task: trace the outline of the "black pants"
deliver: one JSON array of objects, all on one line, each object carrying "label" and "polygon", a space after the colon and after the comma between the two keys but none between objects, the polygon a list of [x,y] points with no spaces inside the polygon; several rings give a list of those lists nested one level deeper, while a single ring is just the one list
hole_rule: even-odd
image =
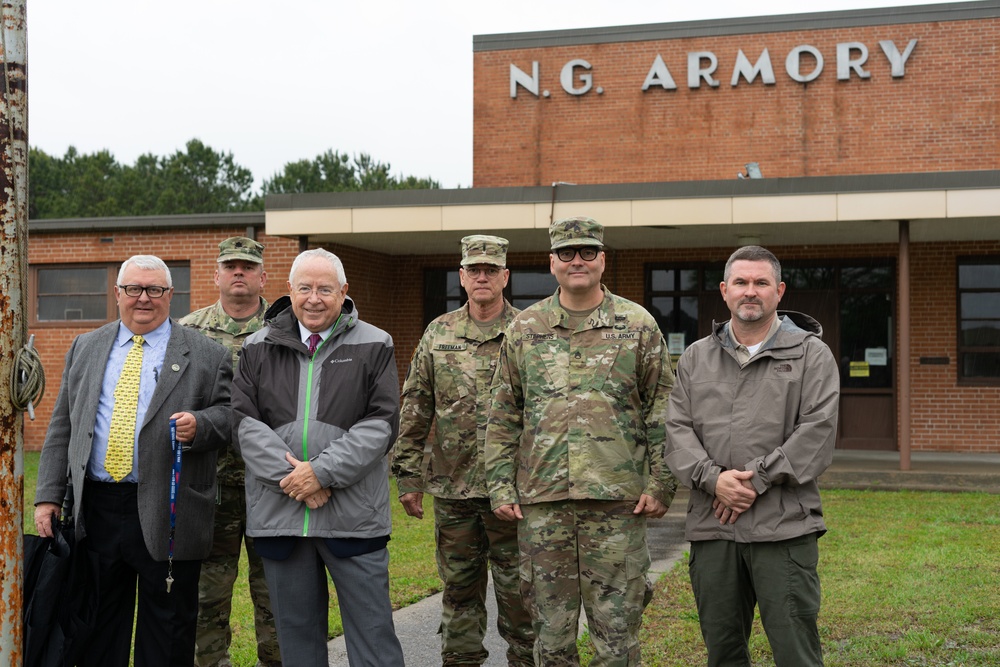
[{"label": "black pants", "polygon": [[86,546],[100,557],[99,584],[100,597],[96,630],[80,664],[84,667],[128,667],[133,613],[137,608],[134,667],[190,667],[194,661],[200,561],[174,561],[171,593],[166,592],[167,563],[154,561],[145,546],[137,509],[137,485],[129,483],[103,483],[88,481],[85,486],[83,513],[87,533]]}]

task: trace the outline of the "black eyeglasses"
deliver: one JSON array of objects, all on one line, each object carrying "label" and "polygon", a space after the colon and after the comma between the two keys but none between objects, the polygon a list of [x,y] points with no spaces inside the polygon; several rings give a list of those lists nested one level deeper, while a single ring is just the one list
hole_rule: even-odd
[{"label": "black eyeglasses", "polygon": [[599,255],[600,248],[593,246],[583,246],[581,247],[566,247],[557,249],[554,252],[559,259],[564,262],[571,262],[578,253],[580,258],[585,261],[592,261]]},{"label": "black eyeglasses", "polygon": [[144,286],[133,284],[116,286],[124,292],[128,297],[139,297],[145,291],[149,298],[153,299],[162,297],[170,288],[159,286]]},{"label": "black eyeglasses", "polygon": [[502,269],[501,267],[493,266],[486,267],[468,266],[463,268],[466,274],[473,278],[478,278],[482,272],[490,278],[495,278],[501,273]]}]

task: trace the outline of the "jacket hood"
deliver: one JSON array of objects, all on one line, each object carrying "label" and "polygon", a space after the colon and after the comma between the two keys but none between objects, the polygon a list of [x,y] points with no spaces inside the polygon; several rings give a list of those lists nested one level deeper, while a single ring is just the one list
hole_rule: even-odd
[{"label": "jacket hood", "polygon": [[[774,339],[790,335],[796,340],[812,334],[822,339],[822,327],[818,321],[806,314],[795,311],[777,310],[777,316],[782,320]],[[730,320],[719,323],[713,321],[712,336],[718,340],[724,347],[735,347],[728,328]],[[777,342],[772,340],[770,348]]]},{"label": "jacket hood", "polygon": [[264,317],[266,322],[270,322],[280,313],[291,307],[291,300],[289,295],[284,295],[279,298],[269,306],[265,313]]}]

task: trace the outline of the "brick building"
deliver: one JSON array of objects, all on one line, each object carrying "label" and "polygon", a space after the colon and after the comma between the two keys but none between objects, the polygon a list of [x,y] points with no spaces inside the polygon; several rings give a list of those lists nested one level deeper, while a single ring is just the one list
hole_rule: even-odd
[{"label": "brick building", "polygon": [[[738,245],[760,242],[781,258],[788,287],[781,307],[808,312],[824,325],[824,338],[841,361],[843,388],[839,448],[1000,453],[1000,198],[1000,72],[993,66],[1000,54],[1000,0],[954,4],[474,37],[474,185],[472,189],[269,196],[265,215],[120,221],[34,221],[29,249],[33,294],[31,320],[50,377],[61,370],[61,355],[80,328],[38,319],[37,272],[43,268],[71,269],[79,262],[118,262],[134,252],[156,252],[190,274],[190,308],[214,301],[212,247],[225,236],[253,230],[268,247],[269,298],[281,293],[291,257],[303,246],[325,245],[342,257],[362,317],[390,331],[396,342],[401,374],[427,320],[462,303],[457,278],[458,240],[467,233],[493,232],[510,238],[511,298],[520,306],[551,294],[546,231],[551,218],[588,214],[606,225],[609,289],[646,306],[658,319],[675,355],[728,315],[718,291],[723,262]],[[27,446],[40,446],[44,424],[26,428]]]}]

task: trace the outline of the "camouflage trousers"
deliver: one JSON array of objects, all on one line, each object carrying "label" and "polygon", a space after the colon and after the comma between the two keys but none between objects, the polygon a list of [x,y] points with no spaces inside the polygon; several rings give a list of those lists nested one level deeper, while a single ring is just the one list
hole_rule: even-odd
[{"label": "camouflage trousers", "polygon": [[245,540],[249,565],[248,579],[254,611],[258,664],[269,667],[282,665],[261,558],[253,548],[253,539],[245,535],[246,510],[243,486],[219,485],[220,502],[216,507],[213,543],[210,554],[202,563],[199,585],[199,604],[195,656],[195,667],[229,667],[231,663],[228,654],[232,636],[230,623],[233,589],[237,577],[241,550]]},{"label": "camouflage trousers", "polygon": [[524,518],[519,524],[520,569],[522,594],[531,614],[536,636],[535,663],[547,667],[580,665],[576,643],[581,602],[586,613],[589,633],[596,652],[591,667],[629,667],[641,664],[639,636],[642,614],[652,597],[652,588],[645,577],[651,563],[646,538],[646,517],[632,515],[636,502],[583,500],[520,505]]},{"label": "camouflage trousers", "polygon": [[486,598],[488,574],[492,573],[498,609],[497,629],[508,645],[506,658],[509,665],[529,667],[534,664],[532,655],[534,639],[530,618],[521,601],[518,570],[517,524],[500,520],[491,512],[489,499],[481,498],[454,500],[435,498],[434,508],[438,571],[444,584],[442,619],[439,631],[442,636],[442,662],[445,667],[453,665],[481,665],[489,655],[482,642],[487,628]]}]

